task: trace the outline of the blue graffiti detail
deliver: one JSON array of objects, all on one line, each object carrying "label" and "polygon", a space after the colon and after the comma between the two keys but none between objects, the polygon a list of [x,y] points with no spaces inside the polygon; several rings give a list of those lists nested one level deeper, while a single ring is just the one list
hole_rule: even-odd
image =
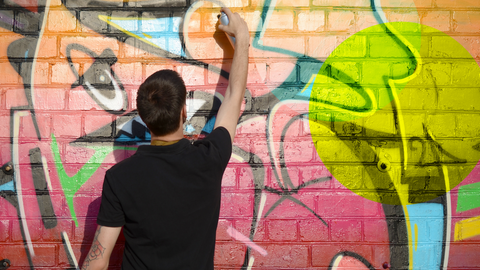
[{"label": "blue graffiti detail", "polygon": [[13,181],[9,181],[11,182],[8,182],[4,184],[0,185],[0,191],[13,191],[15,190],[14,186]]},{"label": "blue graffiti detail", "polygon": [[181,18],[177,17],[169,17],[165,18],[139,19],[113,18],[109,18],[108,22],[120,30],[136,37],[148,43],[171,53],[185,57],[185,53],[182,47],[182,42],[179,33]]},{"label": "blue graffiti detail", "polygon": [[411,229],[412,233],[413,257],[413,269],[440,269],[442,258],[442,244],[444,232],[444,212],[443,205],[434,203],[421,203],[406,206],[408,210]]}]

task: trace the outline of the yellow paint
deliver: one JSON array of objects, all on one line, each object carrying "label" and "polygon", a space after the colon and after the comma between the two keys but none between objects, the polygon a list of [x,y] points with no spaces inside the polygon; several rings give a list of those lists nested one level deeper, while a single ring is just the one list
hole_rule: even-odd
[{"label": "yellow paint", "polygon": [[415,240],[415,251],[417,251],[418,243],[418,226],[415,222],[414,226]]},{"label": "yellow paint", "polygon": [[408,157],[407,148],[408,150],[407,143],[408,141],[406,136],[405,127],[403,116],[395,84],[405,85],[412,80],[417,77],[422,70],[423,69],[422,58],[418,50],[402,35],[393,27],[389,23],[384,25],[407,47],[414,56],[417,64],[415,71],[412,75],[401,79],[389,79],[388,84],[392,93],[394,103],[397,110],[397,119],[402,141],[403,151],[403,165],[404,170],[407,170]]},{"label": "yellow paint", "polygon": [[[164,49],[142,37],[135,34],[131,32],[126,30],[117,24],[111,21],[112,20],[136,20],[136,19],[120,17],[115,17],[103,15],[98,15],[98,18],[103,21],[115,27],[124,33],[128,35],[136,38],[148,44],[157,48]],[[147,18],[145,19],[141,19],[144,20],[152,20],[155,18]]]},{"label": "yellow paint", "polygon": [[467,219],[465,219],[460,221],[455,224],[455,241],[459,241],[467,239],[476,236],[480,235],[480,216],[479,216]]}]

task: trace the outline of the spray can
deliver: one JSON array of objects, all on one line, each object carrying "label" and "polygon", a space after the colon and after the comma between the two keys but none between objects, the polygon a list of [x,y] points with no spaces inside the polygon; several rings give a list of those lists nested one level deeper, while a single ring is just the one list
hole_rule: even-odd
[{"label": "spray can", "polygon": [[[223,12],[221,12],[220,21],[222,25],[227,25],[229,24],[229,20],[227,15]],[[229,41],[233,48],[234,48],[235,41],[235,37],[233,37],[229,35],[225,32],[226,35]]]}]

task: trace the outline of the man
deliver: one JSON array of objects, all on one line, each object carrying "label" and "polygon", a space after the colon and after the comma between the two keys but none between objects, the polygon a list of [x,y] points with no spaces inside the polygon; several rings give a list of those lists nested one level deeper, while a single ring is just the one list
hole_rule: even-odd
[{"label": "man", "polygon": [[227,8],[222,8],[231,22],[227,25],[219,25],[219,29],[236,38],[235,49],[229,81],[225,96],[217,115],[214,130],[204,139],[192,144],[183,137],[183,123],[186,118],[186,90],[182,79],[176,72],[168,70],[159,71],[151,76],[140,86],[137,98],[137,107],[139,114],[150,130],[152,137],[152,145],[140,146],[135,155],[115,165],[106,173],[102,195],[102,201],[97,221],[98,225],[91,249],[81,269],[107,269],[110,256],[123,226],[126,241],[122,269],[213,269],[213,258],[215,246],[215,237],[220,208],[221,179],[230,157],[235,131],[246,86],[248,59],[249,36],[247,24],[237,13],[233,13]]}]

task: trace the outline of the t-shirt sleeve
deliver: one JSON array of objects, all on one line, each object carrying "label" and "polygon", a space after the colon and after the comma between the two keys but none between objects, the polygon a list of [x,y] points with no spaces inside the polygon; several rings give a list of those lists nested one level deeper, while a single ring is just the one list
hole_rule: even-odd
[{"label": "t-shirt sleeve", "polygon": [[112,180],[107,171],[103,185],[101,204],[99,212],[97,219],[97,224],[99,225],[111,227],[122,227],[125,223],[125,219],[123,210],[120,201],[114,191],[112,186],[111,181]]},{"label": "t-shirt sleeve", "polygon": [[217,156],[218,160],[222,165],[222,167],[226,167],[231,156],[232,150],[232,144],[231,137],[227,129],[221,126],[215,129],[201,141],[197,141],[196,144],[202,144],[208,146],[213,152]]}]

